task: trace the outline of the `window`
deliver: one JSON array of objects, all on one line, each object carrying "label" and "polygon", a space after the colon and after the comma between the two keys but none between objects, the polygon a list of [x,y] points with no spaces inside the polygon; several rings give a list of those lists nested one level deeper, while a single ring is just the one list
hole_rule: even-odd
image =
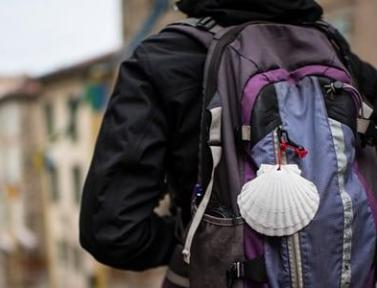
[{"label": "window", "polygon": [[95,84],[89,84],[86,88],[86,99],[94,112],[102,112],[105,108],[108,100],[107,95],[108,94],[107,87],[104,83],[99,83]]},{"label": "window", "polygon": [[47,103],[44,107],[45,120],[47,135],[50,140],[53,138],[55,131],[55,125],[54,112],[54,108],[52,104],[51,103]]},{"label": "window", "polygon": [[52,200],[56,202],[60,199],[59,182],[59,174],[57,169],[55,165],[54,164],[50,164],[48,168],[48,172],[50,181],[50,191]]},{"label": "window", "polygon": [[67,242],[63,240],[60,240],[58,243],[58,257],[60,262],[62,263],[66,263],[68,262],[69,254],[68,256],[69,251]]},{"label": "window", "polygon": [[72,179],[74,196],[77,204],[79,204],[81,199],[82,183],[82,171],[80,166],[77,165],[72,168]]},{"label": "window", "polygon": [[77,141],[78,137],[78,113],[80,101],[78,97],[73,97],[68,100],[67,105],[69,112],[69,117],[68,130],[67,132],[72,141]]},{"label": "window", "polygon": [[81,250],[77,248],[73,248],[74,267],[76,271],[79,271],[81,268],[82,263],[81,259],[82,253],[81,255]]}]

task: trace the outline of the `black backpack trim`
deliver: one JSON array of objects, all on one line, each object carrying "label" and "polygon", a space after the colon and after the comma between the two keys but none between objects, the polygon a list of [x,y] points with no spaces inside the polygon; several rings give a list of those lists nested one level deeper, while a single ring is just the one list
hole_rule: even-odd
[{"label": "black backpack trim", "polygon": [[268,278],[267,271],[265,265],[265,259],[263,255],[259,257],[249,261],[241,262],[236,262],[231,265],[227,272],[227,288],[232,288],[235,281],[238,280],[247,280],[256,283],[268,283]]}]

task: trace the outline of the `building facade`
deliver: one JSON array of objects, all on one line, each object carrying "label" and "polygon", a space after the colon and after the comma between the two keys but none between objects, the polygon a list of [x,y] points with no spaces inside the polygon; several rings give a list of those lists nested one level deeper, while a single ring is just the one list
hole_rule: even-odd
[{"label": "building facade", "polygon": [[35,101],[39,87],[36,82],[25,78],[18,78],[14,79],[0,79],[0,206],[0,286],[16,288],[31,287],[41,287],[46,282],[45,263],[45,252],[43,248],[45,243],[44,230],[44,216],[41,206],[42,198],[40,193],[41,185],[39,173],[35,168],[35,154],[39,146],[39,137],[32,131],[38,131],[39,122],[36,116],[37,106]]},{"label": "building facade", "polygon": [[103,268],[81,249],[78,241],[79,237],[78,223],[81,193],[84,179],[90,163],[93,151],[93,144],[97,135],[102,116],[113,81],[113,65],[114,53],[106,56],[73,66],[44,76],[38,79],[41,84],[41,91],[38,98],[39,116],[42,124],[44,169],[43,177],[45,204],[47,254],[48,254],[49,287],[56,288],[70,287],[81,288],[96,288],[107,287],[104,278]]},{"label": "building facade", "polygon": [[359,55],[365,60],[376,66],[377,66],[377,53],[374,47],[377,45],[377,33],[374,31],[377,26],[377,17],[375,16],[377,12],[377,1],[373,0],[322,0],[318,1],[323,5],[326,12],[326,19],[335,25],[346,37],[350,43],[353,51]]}]

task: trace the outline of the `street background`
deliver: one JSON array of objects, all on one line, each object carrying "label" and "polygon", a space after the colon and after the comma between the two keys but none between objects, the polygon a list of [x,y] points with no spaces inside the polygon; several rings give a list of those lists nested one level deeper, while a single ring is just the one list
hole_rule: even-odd
[{"label": "street background", "polygon": [[[185,17],[174,9],[174,0],[20,0],[0,0],[0,250],[0,288],[158,288],[166,269],[162,268],[141,273],[114,270],[96,263],[78,244],[78,218],[81,192],[104,111],[111,92],[120,63],[130,55],[135,47],[147,36],[158,31],[166,24]],[[373,65],[377,66],[377,0],[321,0],[326,12],[326,19],[334,24],[349,40],[354,51]]]}]

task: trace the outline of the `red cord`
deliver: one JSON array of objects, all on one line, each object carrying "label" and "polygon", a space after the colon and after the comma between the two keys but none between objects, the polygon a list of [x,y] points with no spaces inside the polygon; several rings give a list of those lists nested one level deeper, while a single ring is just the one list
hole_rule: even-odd
[{"label": "red cord", "polygon": [[278,170],[281,170],[283,153],[284,152],[288,149],[289,145],[288,143],[284,141],[283,143],[283,140],[280,144],[279,150],[278,153],[278,166],[279,164]]},{"label": "red cord", "polygon": [[309,151],[306,149],[302,147],[298,147],[294,146],[283,140],[281,140],[279,149],[278,154],[278,166],[279,164],[278,170],[281,170],[282,162],[283,152],[285,152],[289,149],[287,148],[293,148],[294,151],[297,156],[301,159],[303,159],[308,155]]},{"label": "red cord", "polygon": [[299,157],[300,159],[304,159],[308,154],[309,153],[308,150],[304,149],[306,148],[300,147],[302,148],[295,148],[295,152]]}]

